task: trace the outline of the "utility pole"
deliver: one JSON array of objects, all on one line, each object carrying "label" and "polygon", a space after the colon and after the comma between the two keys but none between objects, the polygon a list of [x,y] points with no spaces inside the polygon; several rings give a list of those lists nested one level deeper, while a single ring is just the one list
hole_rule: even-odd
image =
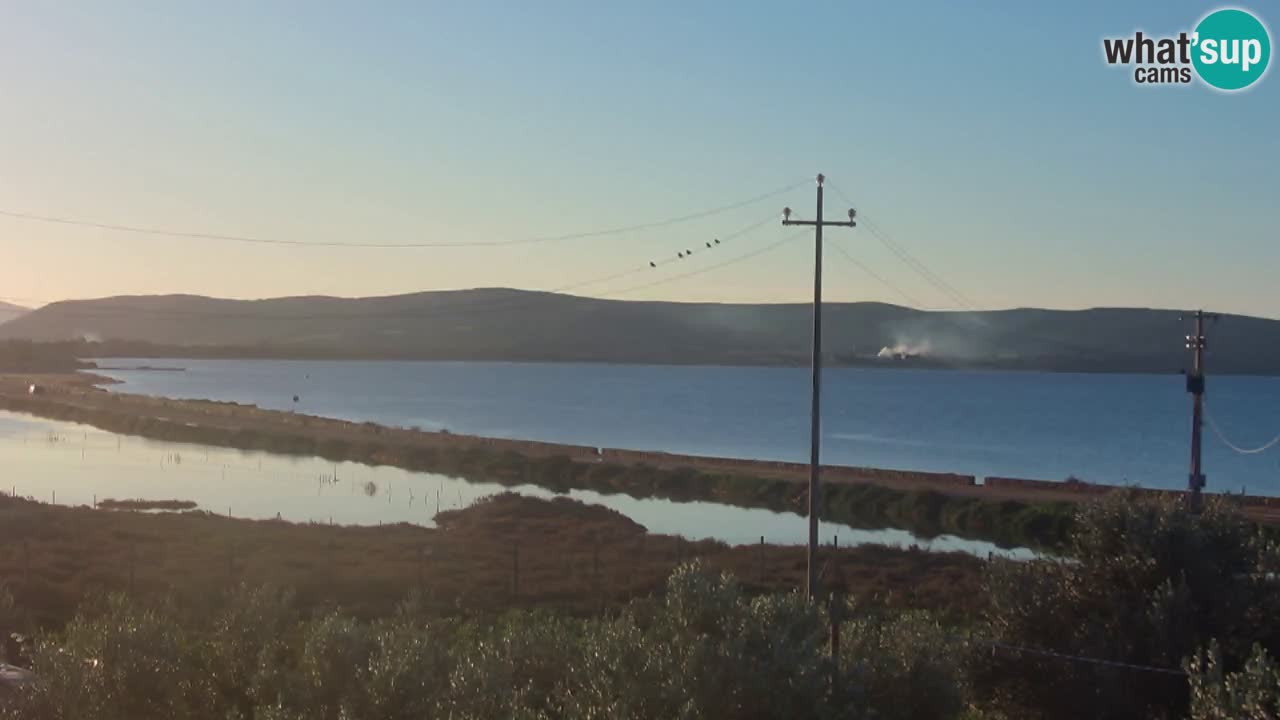
[{"label": "utility pole", "polygon": [[848,209],[848,221],[823,222],[823,189],[824,175],[818,174],[816,180],[816,219],[812,221],[792,220],[790,207],[784,209],[783,225],[806,225],[815,227],[815,245],[813,317],[812,339],[811,437],[808,495],[808,513],[809,527],[807,551],[806,599],[811,602],[815,600],[818,592],[817,581],[818,522],[820,491],[819,481],[820,459],[820,405],[822,354],[821,337],[823,227],[828,226],[855,227],[855,210]]},{"label": "utility pole", "polygon": [[1202,507],[1202,488],[1207,484],[1202,469],[1202,453],[1203,397],[1205,389],[1203,354],[1206,344],[1203,322],[1205,318],[1216,320],[1218,316],[1198,310],[1190,316],[1195,320],[1195,335],[1187,335],[1185,347],[1192,352],[1193,360],[1192,369],[1187,373],[1186,380],[1187,391],[1193,395],[1192,411],[1191,462],[1190,468],[1188,504],[1190,512],[1199,513]]}]

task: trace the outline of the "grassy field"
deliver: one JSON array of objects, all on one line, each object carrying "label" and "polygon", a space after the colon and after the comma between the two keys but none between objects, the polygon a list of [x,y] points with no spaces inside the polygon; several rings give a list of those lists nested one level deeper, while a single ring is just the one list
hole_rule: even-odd
[{"label": "grassy field", "polygon": [[[741,546],[655,535],[614,511],[565,499],[539,500],[506,494],[439,516],[440,529],[403,525],[352,527],[236,519],[202,513],[151,513],[69,508],[0,496],[0,578],[37,626],[63,623],[84,598],[103,591],[123,591],[142,596],[172,595],[181,604],[199,604],[238,584],[275,584],[294,588],[303,606],[338,605],[361,617],[383,616],[415,588],[439,611],[464,613],[497,611],[513,607],[549,607],[581,614],[655,592],[678,563],[699,557],[713,568],[733,571],[751,591],[796,589],[804,582],[804,551],[799,547]],[[982,562],[969,556],[867,546],[823,551],[827,580],[873,605],[936,609],[963,614],[972,610]]]}]

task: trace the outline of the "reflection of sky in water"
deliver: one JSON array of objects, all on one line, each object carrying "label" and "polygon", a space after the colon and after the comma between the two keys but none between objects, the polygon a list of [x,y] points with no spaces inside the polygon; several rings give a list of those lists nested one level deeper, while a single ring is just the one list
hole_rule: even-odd
[{"label": "reflection of sky in water", "polygon": [[[192,500],[207,511],[257,519],[280,517],[290,521],[369,525],[402,522],[431,526],[435,511],[459,508],[477,498],[508,490],[531,496],[551,497],[552,491],[534,486],[507,487],[393,468],[149,440],[115,434],[83,426],[0,412],[0,452],[5,470],[2,489],[49,502],[55,495],[58,504],[89,505],[96,498]],[[757,543],[762,535],[772,544],[803,544],[808,526],[800,515],[702,502],[681,503],[573,490],[570,497],[617,510],[658,534],[678,534],[693,539],[715,538],[734,544]],[[1009,554],[988,543],[945,536],[928,541],[897,529],[861,530],[824,522],[821,536],[828,544],[835,535],[842,546],[873,543],[905,547],[913,545],[942,550],[960,550],[984,556],[989,552]]]}]

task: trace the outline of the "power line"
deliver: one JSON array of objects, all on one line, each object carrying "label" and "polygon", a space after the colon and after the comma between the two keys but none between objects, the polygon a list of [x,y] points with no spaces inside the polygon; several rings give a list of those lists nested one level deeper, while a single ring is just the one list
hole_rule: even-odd
[{"label": "power line", "polygon": [[833,245],[836,249],[846,260],[859,268],[865,273],[886,287],[894,291],[901,297],[911,306],[917,308],[922,308],[923,306],[920,302],[898,286],[892,283],[851,254],[841,245],[837,243]]},{"label": "power line", "polygon": [[754,251],[740,255],[720,263],[684,273],[605,294],[603,297],[612,297],[637,291],[707,273],[757,256],[768,252],[807,234],[807,232],[802,232],[784,238]]},{"label": "power line", "polygon": [[[679,262],[691,256],[694,252],[687,249],[677,251],[676,255],[658,259],[651,260],[644,264],[633,267],[629,269],[599,277],[562,286],[543,291],[553,293],[561,293],[592,285],[596,285],[662,267],[674,262]],[[704,241],[705,249],[700,251],[717,249],[726,243],[749,234],[763,226],[775,218],[777,213],[770,214],[721,238],[715,238],[709,241]]]},{"label": "power line", "polygon": [[[665,266],[671,263],[679,262],[693,255],[693,250],[678,250],[675,254],[653,259],[641,264],[626,269],[560,286],[531,292],[562,293],[592,285],[596,285]],[[725,244],[753,232],[776,218],[778,214],[772,211],[768,215],[726,235],[703,241],[703,247],[697,251],[699,254],[708,250],[718,250]],[[58,303],[86,301],[89,299],[79,300],[23,297],[13,296],[0,296],[0,300],[18,303],[29,303],[46,305]],[[138,308],[144,313],[152,308]]]},{"label": "power line", "polygon": [[[952,302],[964,309],[975,310],[975,305],[964,294],[938,275],[895,240],[872,219],[863,213],[861,217],[866,228],[892,253],[927,282],[938,290]],[[833,184],[833,188],[842,199],[850,205],[854,204],[840,188]]]},{"label": "power line", "polygon": [[[335,320],[348,320],[366,317],[410,319],[427,319],[477,312],[512,310],[528,305],[526,298],[467,302],[463,300],[423,311],[403,312],[370,312],[279,314],[265,315],[247,311],[204,311],[121,305],[92,308],[56,308],[63,317],[98,318],[134,314],[150,317],[225,319],[267,319],[297,321],[330,319]],[[737,256],[720,263],[677,275],[601,294],[601,298],[624,294],[712,271],[757,256],[780,245],[786,240]],[[594,284],[598,284],[654,269],[690,256],[682,250],[679,257],[652,261],[640,266],[594,278],[578,281],[547,290],[526,291],[532,293],[555,294]],[[706,243],[709,248],[719,248],[753,233],[778,216],[772,212],[769,216]],[[251,301],[225,300],[232,303],[261,302]],[[20,298],[8,298],[12,300],[24,300]]]},{"label": "power line", "polygon": [[0,209],[0,215],[22,220],[91,228],[124,233],[166,237],[299,247],[377,249],[456,248],[498,247],[591,238],[659,228],[712,216],[751,205],[785,193],[809,182],[804,180],[742,200],[696,212],[633,225],[565,234],[518,239],[469,242],[358,243],[334,241],[315,242],[251,236],[164,229],[45,215]]},{"label": "power line", "polygon": [[955,304],[963,309],[974,310],[974,304],[965,296],[931,270],[922,262],[886,234],[871,219],[866,220],[867,229],[892,253]]},{"label": "power line", "polygon": [[1247,455],[1259,454],[1266,451],[1275,446],[1280,444],[1280,434],[1263,445],[1253,448],[1246,448],[1239,446],[1228,439],[1217,423],[1213,416],[1209,413],[1206,404],[1205,411],[1205,418],[1217,437],[1229,448],[1238,454]]},{"label": "power line", "polygon": [[1185,671],[1171,668],[1131,663],[1077,655],[1030,647],[1009,644],[994,640],[982,638],[967,638],[963,636],[951,636],[956,639],[963,640],[1022,655],[1031,655],[1114,668],[1186,677]]}]

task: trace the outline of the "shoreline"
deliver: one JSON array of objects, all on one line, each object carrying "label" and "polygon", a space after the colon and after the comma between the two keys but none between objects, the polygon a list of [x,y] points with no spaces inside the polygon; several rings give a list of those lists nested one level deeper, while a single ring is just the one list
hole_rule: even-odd
[{"label": "shoreline", "polygon": [[[437,356],[433,357],[418,356],[323,354],[318,355],[231,353],[158,353],[152,354],[80,354],[86,362],[127,359],[134,360],[192,360],[345,363],[356,362],[379,363],[444,363],[463,364],[478,363],[516,365],[541,365],[545,364],[662,367],[787,369],[809,370],[810,366],[808,356],[790,362],[716,362],[700,360],[678,361],[641,360],[637,361],[581,358],[554,359],[541,357],[515,358]],[[856,363],[827,358],[823,368],[889,371],[1077,375],[1164,376],[1185,374],[1182,368],[1106,369],[1082,367],[981,364],[886,361],[869,358]],[[1221,376],[1263,378],[1280,378],[1280,371],[1271,372],[1233,371],[1215,372]],[[105,370],[148,370],[156,368],[99,367]]]},{"label": "shoreline", "polygon": [[[744,460],[636,451],[413,430],[270,410],[229,402],[170,399],[104,391],[99,385],[116,381],[84,372],[71,375],[0,375],[0,408],[91,425],[104,430],[149,438],[395,466],[412,471],[434,472],[509,485],[527,482],[562,491],[574,488],[685,500],[701,500],[803,513],[808,466],[801,463]],[[824,465],[823,517],[857,527],[899,527],[927,537],[948,533],[1009,546],[1054,547],[1066,537],[1075,503],[1126,487],[1000,478],[979,485],[971,475],[901,471]],[[1280,498],[1248,498],[1243,502],[1245,514],[1259,523],[1280,523]],[[39,395],[26,393],[31,382],[45,388]],[[1162,494],[1180,494],[1176,491],[1138,490]]]}]

